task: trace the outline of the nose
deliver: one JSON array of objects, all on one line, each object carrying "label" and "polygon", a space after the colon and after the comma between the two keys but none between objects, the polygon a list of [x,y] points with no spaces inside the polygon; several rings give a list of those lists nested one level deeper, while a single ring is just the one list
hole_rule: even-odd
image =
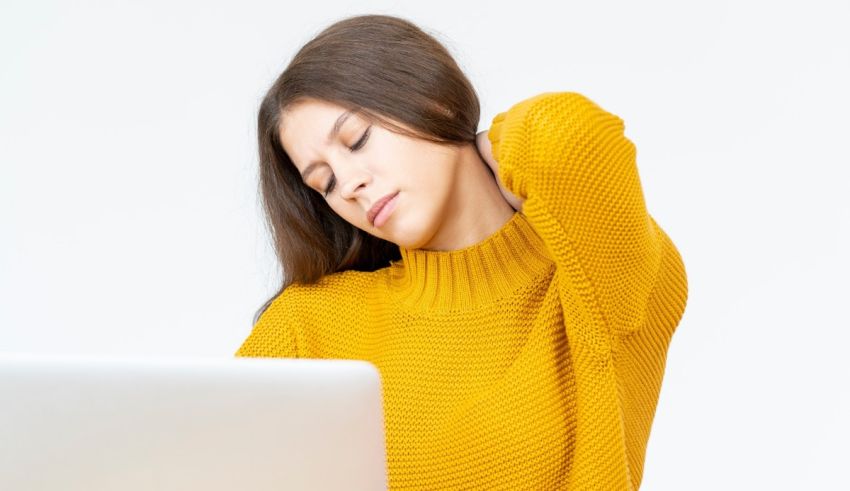
[{"label": "nose", "polygon": [[354,164],[350,164],[348,169],[339,174],[337,178],[340,186],[340,196],[346,200],[356,198],[371,181],[371,176],[367,170]]}]

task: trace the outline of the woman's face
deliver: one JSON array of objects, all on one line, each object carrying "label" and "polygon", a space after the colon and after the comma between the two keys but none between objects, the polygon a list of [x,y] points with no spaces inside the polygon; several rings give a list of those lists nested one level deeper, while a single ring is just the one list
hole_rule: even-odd
[{"label": "woman's face", "polygon": [[[288,107],[282,114],[279,136],[284,150],[299,171],[307,187],[324,196],[330,207],[343,219],[370,234],[407,248],[426,248],[451,210],[448,204],[456,183],[455,177],[459,159],[457,147],[440,145],[391,132],[336,104],[314,99],[305,99]],[[373,222],[370,209],[383,198],[395,196]]]}]

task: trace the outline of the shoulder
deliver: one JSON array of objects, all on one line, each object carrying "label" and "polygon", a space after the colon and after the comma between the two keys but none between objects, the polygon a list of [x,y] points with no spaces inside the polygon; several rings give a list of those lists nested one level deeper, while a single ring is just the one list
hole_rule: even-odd
[{"label": "shoulder", "polygon": [[385,272],[386,268],[371,272],[349,270],[325,275],[316,282],[307,284],[301,283],[294,283],[288,286],[272,303],[269,308],[273,307],[304,315],[310,312],[315,312],[315,306],[339,305],[346,303],[362,303],[371,291],[380,284]]}]

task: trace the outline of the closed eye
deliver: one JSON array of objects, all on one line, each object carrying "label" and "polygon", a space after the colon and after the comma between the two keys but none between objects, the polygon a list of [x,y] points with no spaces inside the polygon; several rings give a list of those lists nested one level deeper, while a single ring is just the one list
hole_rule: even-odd
[{"label": "closed eye", "polygon": [[361,137],[353,146],[348,148],[353,152],[361,148],[365,143],[368,138],[369,134],[370,134],[371,126],[364,131],[364,133]]},{"label": "closed eye", "polygon": [[[371,128],[371,126],[366,129],[361,137],[353,146],[349,147],[350,151],[354,152],[362,148],[369,136]],[[323,193],[325,197],[333,190],[336,180],[334,175],[331,175]]]}]

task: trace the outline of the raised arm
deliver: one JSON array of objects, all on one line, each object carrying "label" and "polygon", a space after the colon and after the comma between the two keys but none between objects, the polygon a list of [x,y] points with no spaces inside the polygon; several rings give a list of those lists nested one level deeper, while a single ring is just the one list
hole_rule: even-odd
[{"label": "raised arm", "polygon": [[[640,328],[644,321],[646,307],[663,264],[676,269],[683,285],[685,272],[677,250],[664,232],[647,211],[635,159],[637,149],[624,134],[623,120],[576,92],[546,92],[526,99],[494,117],[486,137],[493,149],[478,148],[493,167],[501,186],[522,204],[522,210],[547,245],[565,280],[565,288],[577,289],[587,284],[587,291],[580,293],[598,308],[612,335],[626,335]],[[682,307],[686,290],[676,293],[682,297],[673,302]]]}]

